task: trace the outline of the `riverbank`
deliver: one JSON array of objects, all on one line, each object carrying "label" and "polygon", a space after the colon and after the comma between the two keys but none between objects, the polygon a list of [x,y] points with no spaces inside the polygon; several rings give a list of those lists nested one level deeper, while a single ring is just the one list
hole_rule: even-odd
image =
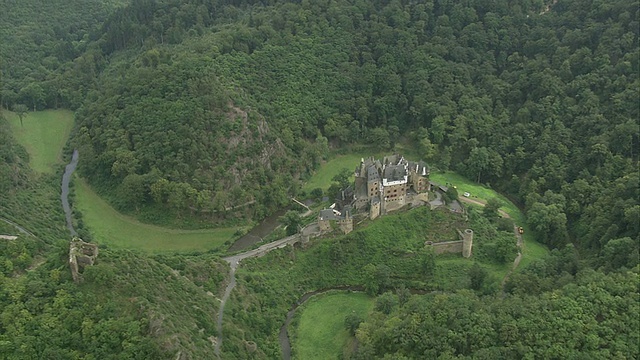
[{"label": "riverbank", "polygon": [[25,147],[30,156],[29,163],[32,169],[38,172],[45,173],[53,173],[55,165],[59,164],[62,160],[62,152],[64,145],[69,137],[74,121],[74,113],[68,110],[46,110],[42,111],[28,112],[24,117],[21,125],[19,117],[15,113],[5,110],[4,113],[11,127],[12,132],[18,142]]},{"label": "riverbank", "polygon": [[128,249],[137,249],[152,253],[165,252],[201,252],[219,249],[227,244],[229,244],[237,230],[236,228],[226,228],[195,230],[185,230],[173,229],[142,223],[117,211],[91,189],[89,185],[84,179],[76,177],[75,182],[75,205],[82,214],[83,221],[93,235],[96,242]]},{"label": "riverbank", "polygon": [[353,314],[364,320],[373,308],[373,298],[362,292],[363,287],[336,287],[307,293],[301,297],[287,314],[286,320],[281,329],[279,337],[284,360],[290,360],[294,354],[297,359],[317,360],[336,359],[340,358],[350,338],[349,334],[345,326],[345,317]]}]

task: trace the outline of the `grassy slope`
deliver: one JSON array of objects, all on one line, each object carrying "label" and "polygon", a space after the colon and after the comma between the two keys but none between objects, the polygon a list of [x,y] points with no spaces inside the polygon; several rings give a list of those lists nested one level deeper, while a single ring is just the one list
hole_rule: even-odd
[{"label": "grassy slope", "polygon": [[92,232],[96,242],[125,248],[145,250],[151,252],[182,251],[204,251],[218,248],[231,238],[236,230],[235,228],[226,228],[199,230],[175,230],[142,223],[130,217],[120,214],[94,192],[84,180],[76,178],[75,184],[76,202],[75,206],[82,212],[84,221]]},{"label": "grassy slope", "polygon": [[297,358],[312,360],[337,359],[341,357],[344,348],[348,341],[349,336],[344,324],[344,320],[347,315],[354,312],[364,319],[373,307],[373,298],[363,293],[331,293],[311,298],[302,310],[293,346]]},{"label": "grassy slope", "polygon": [[[500,208],[508,213],[517,224],[524,226],[527,230],[524,235],[524,244],[523,257],[520,268],[522,268],[532,261],[546,255],[548,251],[544,246],[535,240],[535,236],[526,225],[526,219],[523,213],[507,198],[491,189],[475,183],[458,174],[451,172],[439,173],[433,172],[430,177],[433,182],[444,184],[448,183],[456,186],[459,193],[469,192],[472,198],[478,200],[485,201],[491,198],[498,198],[504,205]],[[366,151],[357,151],[357,152],[336,156],[321,165],[314,175],[304,184],[303,189],[309,191],[319,187],[326,190],[330,186],[332,177],[339,173],[342,168],[354,169],[359,163],[361,158],[371,156],[371,153],[366,153]],[[493,269],[497,274],[505,273],[506,269]],[[380,156],[385,154],[377,153],[373,156]]]},{"label": "grassy slope", "polygon": [[528,228],[525,216],[512,202],[502,195],[491,189],[475,183],[458,174],[452,172],[438,173],[433,172],[430,176],[431,180],[442,185],[448,183],[456,186],[459,194],[466,192],[471,193],[471,198],[482,201],[485,201],[491,198],[497,198],[503,203],[502,210],[509,214],[516,224],[523,226],[526,230],[523,238],[524,242],[523,249],[523,257],[519,268],[523,268],[532,261],[546,255],[548,251],[544,246],[535,240],[535,234]]},{"label": "grassy slope", "polygon": [[[332,178],[340,172],[344,167],[350,170],[354,170],[359,165],[362,158],[366,158],[372,156],[372,153],[368,152],[355,152],[343,155],[338,155],[323,163],[315,173],[303,186],[303,190],[310,191],[316,188],[321,188],[324,190],[328,189],[332,182]],[[379,156],[383,153],[375,154],[374,152],[373,156]]]},{"label": "grassy slope", "polygon": [[30,155],[30,166],[35,170],[39,172],[52,173],[54,165],[61,161],[62,150],[64,145],[68,138],[73,126],[73,112],[66,110],[46,110],[44,111],[30,112],[23,118],[23,126],[20,125],[20,121],[17,115],[13,112],[5,111],[5,115],[11,125],[13,133],[18,142],[26,148]]}]

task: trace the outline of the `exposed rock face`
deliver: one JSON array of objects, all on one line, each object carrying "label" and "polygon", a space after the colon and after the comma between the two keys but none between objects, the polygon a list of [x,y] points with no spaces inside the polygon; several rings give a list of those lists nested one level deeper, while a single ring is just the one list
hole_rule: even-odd
[{"label": "exposed rock face", "polygon": [[85,242],[78,237],[74,237],[70,243],[69,262],[73,279],[75,282],[79,282],[82,278],[80,270],[86,268],[84,267],[93,265],[98,255],[98,247],[97,245]]}]

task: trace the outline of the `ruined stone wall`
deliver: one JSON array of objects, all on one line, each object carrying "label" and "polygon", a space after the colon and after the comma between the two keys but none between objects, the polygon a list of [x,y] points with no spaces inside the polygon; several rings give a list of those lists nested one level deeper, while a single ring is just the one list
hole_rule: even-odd
[{"label": "ruined stone wall", "polygon": [[463,241],[462,240],[458,241],[454,241],[444,242],[437,243],[427,244],[427,246],[432,246],[435,254],[450,253],[462,253],[463,247]]},{"label": "ruined stone wall", "polygon": [[98,255],[98,246],[94,244],[84,242],[79,237],[74,237],[70,243],[69,258],[69,262],[73,280],[77,282],[82,279],[80,270],[87,266],[93,265]]},{"label": "ruined stone wall", "polygon": [[467,229],[462,232],[463,242],[463,246],[462,251],[463,257],[468,258],[472,255],[473,236],[473,232],[471,229]]}]

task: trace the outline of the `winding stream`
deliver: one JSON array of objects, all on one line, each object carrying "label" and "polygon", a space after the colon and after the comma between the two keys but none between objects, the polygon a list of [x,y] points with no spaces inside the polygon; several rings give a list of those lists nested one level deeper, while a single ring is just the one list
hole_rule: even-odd
[{"label": "winding stream", "polygon": [[280,329],[279,340],[282,350],[283,360],[291,360],[291,346],[288,334],[288,327],[292,320],[298,307],[305,303],[310,298],[313,296],[331,291],[337,290],[360,291],[365,289],[361,286],[338,286],[334,287],[326,288],[306,293],[296,302],[288,312],[284,323]]},{"label": "winding stream", "polygon": [[77,165],[79,157],[79,154],[77,150],[74,150],[71,161],[68,165],[66,165],[62,180],[61,191],[61,200],[66,220],[66,224],[72,236],[77,236],[77,233],[73,227],[71,210],[68,199],[69,190],[69,186],[71,179],[73,173]]},{"label": "winding stream", "polygon": [[258,225],[254,227],[246,234],[233,243],[228,250],[230,252],[234,252],[246,249],[263,240],[263,238],[271,233],[281,224],[279,218],[285,214],[286,210],[281,210],[262,220]]}]

